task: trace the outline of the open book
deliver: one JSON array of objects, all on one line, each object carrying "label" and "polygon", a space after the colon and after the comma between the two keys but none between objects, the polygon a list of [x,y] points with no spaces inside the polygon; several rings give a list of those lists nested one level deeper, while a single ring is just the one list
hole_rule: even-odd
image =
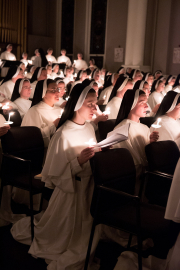
[{"label": "open book", "polygon": [[128,139],[128,136],[130,124],[131,123],[124,125],[118,128],[107,134],[107,138],[104,140],[94,145],[94,148],[101,148],[105,147],[110,146],[117,143]]}]

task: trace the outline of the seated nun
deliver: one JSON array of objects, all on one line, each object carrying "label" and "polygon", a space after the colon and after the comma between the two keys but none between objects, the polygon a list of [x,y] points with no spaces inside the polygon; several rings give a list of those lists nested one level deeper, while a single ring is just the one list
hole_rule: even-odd
[{"label": "seated nun", "polygon": [[154,77],[152,73],[147,73],[146,75],[145,73],[144,80],[149,84],[150,90],[151,90],[154,79]]},{"label": "seated nun", "polygon": [[52,70],[52,66],[53,65],[49,64],[46,66],[47,74],[47,79],[51,79]]},{"label": "seated nun", "polygon": [[91,79],[92,77],[91,82],[95,81],[93,82],[96,82],[98,84],[98,88],[102,88],[103,86],[100,82],[100,73],[99,69],[96,69],[92,72]]},{"label": "seated nun", "polygon": [[38,67],[45,67],[48,63],[47,59],[46,58],[45,54],[42,48],[39,48],[38,51],[39,55],[35,57],[34,62],[33,60],[33,65],[37,66]]},{"label": "seated nun", "polygon": [[[87,120],[91,120],[96,108],[97,97],[94,90],[89,86],[83,88],[83,84],[77,84],[72,91],[71,95],[58,126],[58,129],[51,141],[48,150],[45,163],[42,172],[42,180],[48,188],[54,189],[47,208],[40,219],[38,215],[35,224],[35,236],[32,243],[30,237],[30,219],[27,217],[14,224],[11,230],[14,240],[31,245],[28,252],[35,257],[43,258],[47,261],[49,269],[83,269],[85,261],[91,228],[93,220],[90,212],[90,208],[93,192],[94,184],[89,159],[94,156],[94,152],[93,148],[88,146],[88,142],[93,139],[96,143],[96,138],[94,130]],[[94,253],[100,237],[100,227],[96,225],[91,254]],[[27,228],[24,226],[28,223]]]},{"label": "seated nun", "polygon": [[129,136],[128,140],[119,143],[113,146],[116,148],[127,148],[130,152],[133,158],[135,164],[136,170],[137,180],[142,172],[143,167],[147,165],[145,150],[145,146],[152,142],[157,141],[158,137],[158,132],[154,132],[150,133],[150,129],[145,125],[140,123],[139,118],[146,116],[146,112],[148,108],[147,103],[147,98],[145,94],[142,90],[135,90],[137,91],[128,90],[125,94],[122,101],[121,106],[119,110],[115,125],[115,129],[126,124],[130,123],[129,132]]},{"label": "seated nun", "polygon": [[59,106],[54,105],[55,103],[59,101],[59,90],[56,83],[53,80],[50,79],[38,82],[34,95],[32,102],[32,106],[25,115],[22,122],[21,126],[35,126],[39,127],[42,133],[43,138],[45,147],[47,147],[52,136],[55,133],[57,125],[58,125],[62,110]]},{"label": "seated nun", "polygon": [[132,89],[133,88],[133,84],[132,79],[130,79],[124,76],[125,75],[120,75],[115,84],[112,91],[108,102],[106,107],[106,111],[108,110],[110,111],[109,118],[110,119],[116,119],[118,114],[121,103],[123,99],[123,97],[125,93],[128,89]]},{"label": "seated nun", "polygon": [[68,85],[66,84],[70,84],[72,81],[72,71],[71,67],[67,67],[65,73],[66,71],[66,76],[63,80],[66,86]]},{"label": "seated nun", "polygon": [[30,81],[32,89],[31,92],[30,98],[32,99],[34,95],[35,89],[38,82],[39,81],[48,79],[47,78],[47,72],[46,68],[40,67],[42,68],[38,67],[37,67]]},{"label": "seated nun", "polygon": [[161,103],[164,97],[164,95],[162,93],[164,89],[164,82],[163,82],[160,80],[158,80],[155,84],[154,82],[151,90],[151,93],[148,99],[148,103],[150,106],[152,110],[153,110],[156,105]]},{"label": "seated nun", "polygon": [[132,69],[133,68],[127,67],[126,70],[126,75],[130,77]]},{"label": "seated nun", "polygon": [[162,93],[163,93],[164,96],[170,91],[172,90],[175,83],[176,77],[171,75],[170,74],[166,80],[165,85],[165,87]]},{"label": "seated nun", "polygon": [[37,67],[33,65],[32,66],[28,66],[27,69],[27,71],[26,78],[31,79]]},{"label": "seated nun", "polygon": [[63,99],[63,95],[64,96],[66,92],[65,87],[65,83],[61,80],[57,80],[56,83],[60,92],[59,93],[59,101],[55,103],[56,106],[60,106],[63,110],[65,106],[67,102],[67,101]]},{"label": "seated nun", "polygon": [[31,102],[32,103],[29,99],[31,92],[31,87],[30,82],[28,79],[24,78],[25,79],[19,79],[16,81],[12,96],[10,104],[11,107],[12,105],[12,108],[18,110],[21,116],[22,119],[24,116],[27,112],[31,106]]},{"label": "seated nun", "polygon": [[73,67],[77,70],[75,71],[78,72],[80,70],[85,70],[89,67],[88,66],[85,60],[81,59],[83,58],[83,56],[80,52],[79,54],[78,52],[77,57],[79,59],[75,60],[74,61]]},{"label": "seated nun", "polygon": [[141,71],[136,69],[133,69],[130,74],[129,77],[133,79],[133,83],[135,84],[138,80],[142,80],[143,77]]},{"label": "seated nun", "polygon": [[93,72],[95,68],[96,70],[97,66],[95,64],[95,60],[94,59],[90,59],[89,64],[89,69]]},{"label": "seated nun", "polygon": [[57,62],[55,57],[52,55],[53,51],[52,47],[51,49],[50,47],[47,51],[47,53],[46,58],[49,64],[56,63]]},{"label": "seated nun", "polygon": [[76,82],[73,82],[71,86],[70,92],[70,94],[73,88],[76,84],[81,83],[87,78],[87,71],[85,70],[80,70],[77,75],[77,77],[75,81]]},{"label": "seated nun", "polygon": [[[99,99],[98,104],[102,105],[106,105],[108,102],[112,91],[114,86],[115,86],[117,80],[119,76],[118,74],[114,73],[113,73],[108,80],[106,85],[111,84],[105,88],[101,93],[99,97]],[[99,103],[100,101],[101,103],[101,104]],[[104,102],[101,102],[102,101]]]},{"label": "seated nun", "polygon": [[[161,119],[159,123],[160,127],[157,129],[159,133],[159,137],[158,141],[162,141],[171,140],[176,141],[174,142],[179,143],[178,140],[180,137],[180,124],[179,120],[180,116],[180,94],[177,93],[173,91],[171,91],[167,93],[167,94],[164,98],[156,114],[156,119],[160,117],[160,119]],[[150,129],[152,132],[154,129],[152,126]],[[153,124],[157,124],[158,119],[157,121]],[[180,146],[179,144],[178,147]]]},{"label": "seated nun", "polygon": [[126,71],[124,67],[121,66],[117,71],[117,74],[122,75],[120,74],[125,74],[125,70]]},{"label": "seated nun", "polygon": [[158,80],[160,76],[162,76],[163,75],[161,70],[156,70],[154,74],[154,80]]},{"label": "seated nun", "polygon": [[15,84],[16,81],[20,78],[24,78],[23,72],[20,68],[16,66],[12,66],[9,70],[6,76],[2,82],[0,86],[0,102],[5,103],[5,102],[9,102],[11,99],[12,94]]},{"label": "seated nun", "polygon": [[53,80],[59,76],[58,74],[59,72],[59,65],[57,64],[53,64],[52,67],[51,79],[53,79]]},{"label": "seated nun", "polygon": [[70,58],[66,56],[66,51],[67,50],[63,49],[61,51],[61,57],[60,55],[57,59],[57,63],[65,63],[67,67],[68,65],[70,67],[72,64]]}]

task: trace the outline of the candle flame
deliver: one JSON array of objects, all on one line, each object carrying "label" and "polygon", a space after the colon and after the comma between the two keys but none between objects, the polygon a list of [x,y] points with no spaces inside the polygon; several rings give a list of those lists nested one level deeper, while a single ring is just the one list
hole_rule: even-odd
[{"label": "candle flame", "polygon": [[108,115],[110,114],[110,108],[108,106],[107,109],[102,113]]},{"label": "candle flame", "polygon": [[96,144],[93,140],[93,138],[91,138],[91,140],[90,138],[88,142],[86,142],[84,143],[89,145],[89,147],[91,147]]}]

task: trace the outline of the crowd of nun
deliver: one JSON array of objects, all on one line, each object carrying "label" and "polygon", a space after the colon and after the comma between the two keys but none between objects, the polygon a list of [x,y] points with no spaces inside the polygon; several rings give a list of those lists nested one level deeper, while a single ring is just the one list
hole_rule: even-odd
[{"label": "crowd of nun", "polygon": [[[37,126],[41,131],[46,151],[46,156],[41,175],[46,187],[54,191],[45,209],[34,217],[35,233],[33,241],[31,243],[30,218],[23,215],[13,214],[9,202],[9,196],[17,202],[29,204],[28,192],[15,188],[4,187],[0,212],[0,226],[5,226],[12,223],[11,234],[15,240],[30,246],[29,253],[36,258],[43,258],[47,264],[47,270],[78,270],[83,269],[92,223],[92,218],[90,212],[90,207],[93,191],[93,178],[89,161],[95,154],[93,147],[88,147],[85,143],[92,139],[96,142],[96,132],[98,128],[98,122],[116,118],[115,129],[130,122],[128,140],[117,143],[112,148],[128,148],[133,158],[136,170],[136,185],[135,192],[138,194],[140,176],[147,165],[145,146],[153,142],[171,140],[176,142],[179,148],[180,128],[180,76],[168,75],[164,76],[159,69],[154,73],[148,73],[135,69],[120,67],[115,74],[103,68],[99,70],[91,58],[89,65],[83,60],[83,56],[80,52],[73,64],[66,54],[66,49],[61,49],[61,55],[56,59],[53,55],[53,49],[49,48],[46,56],[42,49],[35,50],[35,55],[29,61],[27,53],[23,53],[20,65],[10,67],[6,76],[0,83],[0,101],[4,114],[13,109],[18,110],[22,118],[22,126]],[[180,196],[178,191],[180,186],[179,182],[180,160],[174,174],[166,210],[165,218],[180,223]],[[103,226],[97,225],[91,252],[92,258],[100,239],[109,239],[125,246],[128,240],[128,234]],[[176,270],[180,269],[180,261],[178,255],[180,251],[180,234],[174,246],[168,254],[166,259],[156,259],[154,268],[152,262],[143,269],[163,269]],[[137,262],[131,263],[138,258],[130,256],[121,256],[120,263],[115,266],[115,270],[126,269],[137,269]],[[151,116],[161,117],[161,124],[157,131],[139,122],[139,118]],[[12,45],[10,44],[1,56],[1,60],[16,60],[15,55],[11,53]],[[0,113],[0,136],[6,135],[11,125],[4,125],[5,119]],[[40,201],[40,195],[34,195],[34,209],[38,209]],[[106,105],[104,112],[100,110],[99,105]],[[61,64],[65,64],[65,68],[60,70]],[[75,181],[76,177],[80,177],[82,181]],[[156,258],[151,257],[151,261]]]}]

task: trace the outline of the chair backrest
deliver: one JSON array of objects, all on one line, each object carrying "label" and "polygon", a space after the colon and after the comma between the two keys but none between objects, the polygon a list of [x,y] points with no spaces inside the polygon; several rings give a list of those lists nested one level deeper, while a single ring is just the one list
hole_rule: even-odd
[{"label": "chair backrest", "polygon": [[106,139],[108,133],[112,131],[114,129],[115,125],[115,123],[116,119],[110,119],[104,122],[99,122],[98,125],[99,132],[100,138],[100,140],[102,140]]},{"label": "chair backrest", "polygon": [[41,172],[44,155],[44,143],[40,129],[36,127],[31,126],[29,127],[16,127],[12,128],[8,131],[6,135],[2,136],[1,141],[3,153],[7,153],[24,159],[31,160],[32,168],[33,171],[38,171],[39,174]]},{"label": "chair backrest", "polygon": [[2,110],[1,109],[1,114],[3,115],[7,122],[9,115],[9,113],[12,112],[15,114],[11,115],[10,121],[14,122],[13,123],[12,125],[11,123],[11,127],[20,127],[21,125],[22,119],[20,114],[18,110],[16,110],[12,109],[14,110],[9,110],[7,114],[4,114]]},{"label": "chair backrest", "polygon": [[[100,110],[103,112],[104,110],[105,112],[106,105],[98,105]],[[100,93],[99,94],[100,96]]]},{"label": "chair backrest", "polygon": [[[97,201],[98,190],[96,189],[97,185],[101,185],[125,192],[133,195],[136,179],[136,172],[134,162],[132,157],[130,153],[127,149],[121,148],[116,148],[118,149],[113,149],[96,153],[90,162],[94,178],[95,186],[91,208],[91,213],[94,213],[95,206]],[[119,197],[111,193],[105,201],[106,202],[102,201],[102,207],[107,208],[111,207],[110,204],[117,205],[119,204]]]},{"label": "chair backrest", "polygon": [[155,142],[150,144],[145,147],[145,150],[150,170],[158,170],[165,173],[173,174],[177,163],[179,159],[180,155],[179,149],[174,141],[158,141],[160,142]]},{"label": "chair backrest", "polygon": [[156,121],[156,118],[154,117],[142,117],[144,118],[140,118],[140,123],[141,123],[148,126],[150,128],[152,124]]}]

